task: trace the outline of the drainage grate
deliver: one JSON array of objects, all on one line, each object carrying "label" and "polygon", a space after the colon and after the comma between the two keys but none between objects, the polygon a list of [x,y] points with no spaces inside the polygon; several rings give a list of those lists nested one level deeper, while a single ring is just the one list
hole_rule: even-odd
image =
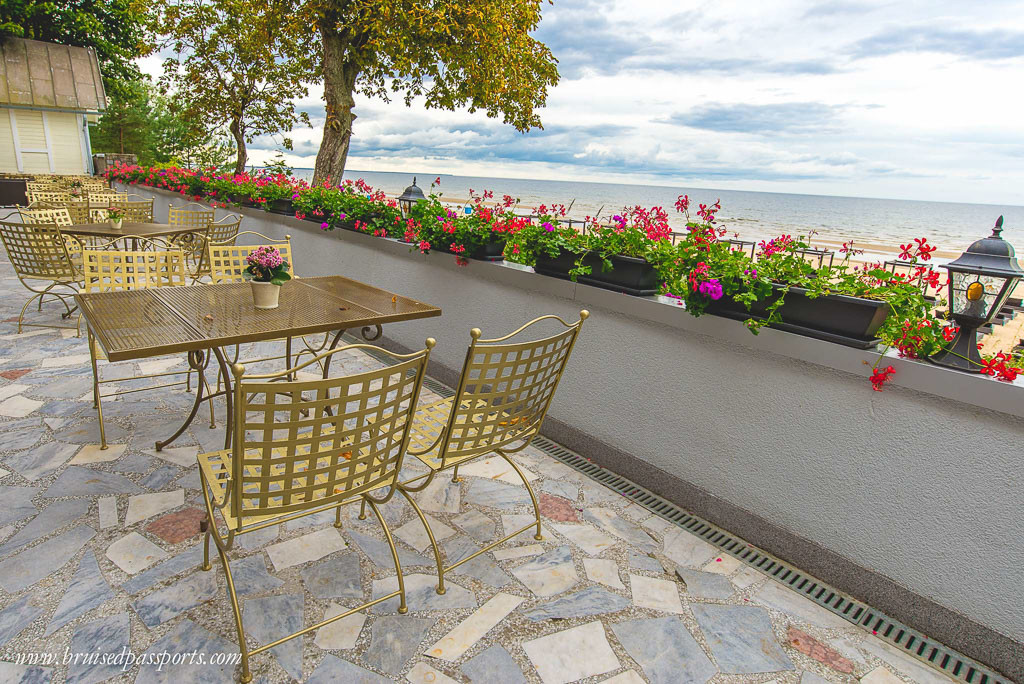
[{"label": "drainage grate", "polygon": [[[1013,684],[1010,680],[894,619],[804,573],[795,567],[749,544],[617,474],[599,466],[543,436],[537,436],[532,445],[554,458],[735,557],[848,621],[863,628],[917,659],[960,681],[970,684]],[[454,395],[453,389],[428,376],[423,385],[444,398]],[[371,355],[386,361],[370,351]]]}]

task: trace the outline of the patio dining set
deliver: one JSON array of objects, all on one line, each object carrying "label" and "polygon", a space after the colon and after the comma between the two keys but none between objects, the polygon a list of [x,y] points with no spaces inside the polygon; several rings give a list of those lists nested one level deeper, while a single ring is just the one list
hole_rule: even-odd
[{"label": "patio dining set", "polygon": [[[153,222],[153,201],[113,195],[94,185],[81,200],[53,190],[29,189],[30,203],[0,221],[0,236],[17,277],[31,293],[18,318],[18,329],[43,324],[25,320],[29,305],[59,302],[68,326],[80,335],[84,320],[102,450],[107,448],[102,400],[113,395],[181,387],[195,395],[181,428],[154,445],[158,452],[180,437],[208,403],[211,428],[216,427],[215,399],[224,402],[223,448],[196,456],[205,508],[203,570],[210,570],[210,540],[222,562],[241,655],[241,682],[251,681],[250,657],[397,596],[401,615],[408,611],[400,555],[381,508],[397,495],[411,506],[428,536],[437,572],[436,593],[445,594],[445,575],[525,531],[542,540],[540,506],[527,477],[510,455],[525,449],[538,434],[588,311],[571,320],[544,314],[507,334],[487,339],[474,327],[454,396],[421,405],[420,393],[435,340],[428,338],[421,349],[402,354],[376,345],[386,324],[440,316],[438,307],[338,275],[297,277],[291,242],[240,229],[241,220],[233,215],[214,222],[214,211],[201,206],[171,207],[167,224]],[[231,568],[231,552],[238,536],[334,509],[336,527],[341,527],[341,506],[359,502],[361,521],[371,511],[383,530],[397,574],[397,589],[269,642],[250,648]],[[439,477],[457,478],[460,465],[494,454],[504,459],[524,483],[535,510],[529,522],[448,565],[427,517],[413,496]],[[285,259],[292,279],[282,285],[277,309],[255,309],[245,274],[248,253],[259,246],[275,247]],[[187,370],[118,377],[115,390],[105,394],[99,366],[184,354],[188,360]],[[331,373],[332,358],[350,351],[367,352],[380,363],[374,369]],[[280,344],[280,354],[244,359],[240,350],[255,342]],[[114,205],[124,209],[124,222],[117,228],[104,212]],[[407,456],[419,463],[411,476],[402,466]],[[362,339],[342,342],[345,331],[357,331]],[[154,384],[122,387],[140,379]]]}]

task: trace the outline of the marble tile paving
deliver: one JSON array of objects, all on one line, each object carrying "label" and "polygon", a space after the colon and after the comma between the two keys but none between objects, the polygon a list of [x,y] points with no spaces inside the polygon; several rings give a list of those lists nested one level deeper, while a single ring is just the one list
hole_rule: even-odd
[{"label": "marble tile paving", "polygon": [[[533,528],[446,575],[446,594],[437,594],[432,550],[412,509],[398,496],[380,508],[398,542],[410,612],[398,615],[396,597],[253,657],[255,682],[482,682],[504,684],[707,682],[866,683],[950,681],[940,673],[908,656],[532,447],[513,456],[542,499],[544,540],[535,540]],[[195,457],[201,448],[223,441],[223,422],[210,431],[205,410],[174,445],[158,453],[152,441],[168,436],[187,414],[193,395],[167,388],[103,401],[110,449],[100,451],[85,340],[54,330],[30,329],[21,336],[9,320],[0,326],[0,652],[188,652],[235,657],[238,641],[218,553],[211,547],[211,571],[199,570],[203,555],[198,525],[206,510],[197,488]],[[252,646],[341,613],[398,588],[394,564],[377,519],[357,520],[358,507],[349,507],[336,529],[332,512],[240,536],[229,554]],[[514,470],[501,458],[487,458],[460,468],[460,483],[440,476],[415,497],[429,518],[448,563],[474,553],[505,530],[527,525],[533,516],[530,498]],[[238,676],[237,664],[118,665],[56,662],[37,666],[0,661],[0,682],[229,682]],[[6,259],[0,259],[0,320],[16,316],[25,295]],[[166,358],[100,366],[103,378],[119,380],[131,373],[183,368],[183,359]],[[354,351],[337,359],[332,371],[355,372],[377,366],[372,358]],[[36,322],[60,323],[58,305],[29,313]],[[243,357],[278,351],[276,342],[242,346]]]}]

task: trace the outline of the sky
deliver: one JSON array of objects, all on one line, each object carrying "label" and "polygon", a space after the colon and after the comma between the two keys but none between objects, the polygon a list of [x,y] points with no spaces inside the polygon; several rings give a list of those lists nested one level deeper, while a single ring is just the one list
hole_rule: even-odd
[{"label": "sky", "polygon": [[[358,97],[349,168],[358,170],[609,182],[944,201],[1024,205],[1024,0],[825,0],[817,3],[788,0],[553,0],[534,35],[549,46],[559,61],[560,80],[540,113],[544,128],[522,134],[483,113],[438,110]],[[323,130],[322,87],[313,83],[298,107],[310,114],[314,127],[298,126],[291,134],[296,149],[285,157],[293,167],[312,167]],[[250,163],[269,161],[280,147],[280,139],[260,138],[252,144]],[[152,57],[143,68],[158,72],[158,61]]]}]

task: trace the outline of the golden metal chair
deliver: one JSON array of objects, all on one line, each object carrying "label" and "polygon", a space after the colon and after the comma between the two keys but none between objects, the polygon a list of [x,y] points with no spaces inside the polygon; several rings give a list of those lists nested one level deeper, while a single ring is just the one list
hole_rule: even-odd
[{"label": "golden metal chair", "polygon": [[[221,219],[210,223],[205,239],[205,243],[199,253],[198,258],[194,259],[195,267],[190,273],[194,283],[207,276],[212,277],[210,265],[210,248],[215,247],[219,250],[233,246],[239,232],[241,216],[230,214]],[[236,282],[233,280],[225,280],[222,274],[222,282]],[[247,231],[243,234],[256,234]]]},{"label": "golden metal chair", "polygon": [[122,208],[126,211],[124,219],[126,222],[149,223],[154,222],[154,199],[131,199],[131,195],[124,198],[119,198],[110,202],[109,206]]},{"label": "golden metal chair", "polygon": [[91,222],[90,215],[90,206],[88,201],[82,200],[71,200],[58,205],[67,209],[71,217],[73,224],[86,224]]},{"label": "golden metal chair", "polygon": [[[250,657],[398,595],[400,613],[407,613],[404,578],[397,550],[389,528],[378,507],[392,498],[409,440],[409,433],[433,340],[428,338],[422,351],[401,356],[367,344],[356,344],[336,349],[306,362],[305,366],[349,350],[372,350],[394,361],[383,368],[337,377],[306,381],[287,381],[287,372],[246,376],[244,365],[234,364],[232,448],[198,455],[206,511],[203,570],[210,570],[209,541],[213,539],[222,563],[235,620],[242,663],[241,682],[251,682]],[[387,539],[397,575],[398,590],[257,648],[249,649],[228,555],[236,536],[330,509],[336,509],[335,527],[341,527],[341,505],[357,501],[370,505]],[[226,532],[222,534],[214,510],[220,511]]]},{"label": "golden metal chair", "polygon": [[210,226],[214,222],[215,210],[196,203],[190,203],[182,207],[169,206],[168,213],[168,223],[173,226],[192,229],[175,237],[175,244],[180,246],[194,263],[200,261],[205,247]]},{"label": "golden metal chair", "polygon": [[[83,292],[88,293],[143,289],[186,285],[185,258],[180,249],[168,248],[166,244],[135,236],[127,236],[99,246],[86,246],[83,250]],[[97,361],[106,359],[104,352],[97,343],[91,329],[87,327],[90,356],[93,378],[93,396],[100,429],[101,449],[107,449],[101,399],[113,396],[182,385],[189,387],[192,369],[100,380]],[[112,382],[122,383],[128,381],[161,377],[184,375],[187,379],[165,384],[128,389],[102,394],[100,388],[101,384]],[[212,422],[214,409],[211,401],[210,409]],[[121,248],[130,242],[133,248]]]},{"label": "golden metal chair", "polygon": [[51,190],[31,191],[27,191],[27,198],[30,204],[38,202],[60,203],[62,204],[72,200],[70,193],[65,190]]},{"label": "golden metal chair", "polygon": [[[74,222],[67,208],[54,205],[41,205],[19,210],[24,222],[30,224],[54,224],[60,227],[72,226]],[[82,248],[83,242],[73,236],[62,234],[68,253],[76,272],[80,273],[82,266]]]},{"label": "golden metal chair", "polygon": [[[78,290],[79,278],[64,240],[70,236],[63,236],[55,223],[37,224],[0,222],[0,239],[19,280],[33,295],[24,304],[18,317],[18,334],[22,332],[23,327],[40,327],[62,329],[75,329],[80,337],[80,320],[77,326],[59,326],[37,323],[23,323],[25,312],[32,302],[38,300],[39,312],[46,296],[56,297],[65,307],[66,311],[60,315],[67,320],[77,308],[68,304]],[[48,283],[45,287],[32,281]],[[65,289],[71,292],[53,291]]]},{"label": "golden metal chair", "polygon": [[[428,467],[428,472],[398,485],[399,490],[411,505],[427,532],[438,570],[438,594],[445,594],[444,575],[457,567],[524,532],[535,527],[535,539],[542,540],[540,512],[536,497],[523,472],[509,455],[526,448],[538,433],[588,311],[582,310],[578,321],[571,324],[556,315],[541,316],[503,337],[484,340],[480,329],[474,328],[455,396],[419,408],[412,429],[409,453]],[[523,481],[534,507],[535,521],[485,546],[476,552],[447,567],[427,519],[411,494],[425,489],[437,474],[451,468],[454,482],[458,482],[458,467],[463,463],[494,452],[509,463]],[[509,342],[543,321],[556,321],[567,329],[555,335],[523,342]],[[359,518],[366,517],[364,508]]]},{"label": "golden metal chair", "polygon": [[[288,264],[288,274],[294,276],[294,266],[290,241],[290,235],[286,235],[284,241],[275,241],[270,237],[254,231],[246,231],[236,234],[228,240],[222,241],[209,241],[207,248],[207,259],[209,264],[210,276],[213,284],[240,282],[245,280],[244,275],[247,264],[247,257],[251,251],[261,246],[275,247]],[[239,245],[235,244],[237,239],[246,236],[254,236],[266,241],[261,243]]]}]

